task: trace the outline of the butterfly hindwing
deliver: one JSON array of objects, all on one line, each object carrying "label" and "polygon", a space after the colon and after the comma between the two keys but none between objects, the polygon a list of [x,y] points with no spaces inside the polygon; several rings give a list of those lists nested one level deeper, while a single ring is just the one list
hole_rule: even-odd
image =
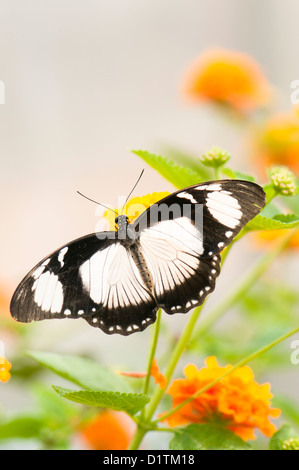
[{"label": "butterfly hindwing", "polygon": [[83,318],[93,326],[98,327],[107,333],[119,333],[125,335],[142,330],[155,321],[157,308],[155,301],[141,277],[130,251],[114,236],[100,239],[95,233],[76,240],[62,247],[43,260],[31,270],[18,287],[11,301],[11,314],[17,321],[28,322],[53,318]]},{"label": "butterfly hindwing", "polygon": [[168,221],[163,221],[142,231],[139,239],[142,251],[149,270],[152,274],[155,297],[158,305],[167,313],[185,313],[196,306],[202,304],[207,295],[214,291],[215,281],[220,272],[220,255],[215,255],[210,258],[201,258],[203,248],[202,239],[196,228],[189,220],[176,219]]}]

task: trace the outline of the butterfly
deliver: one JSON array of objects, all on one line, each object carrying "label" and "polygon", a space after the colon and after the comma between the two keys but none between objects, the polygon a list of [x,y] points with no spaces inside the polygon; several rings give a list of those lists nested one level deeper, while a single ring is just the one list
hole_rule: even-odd
[{"label": "butterfly", "polygon": [[260,186],[252,182],[237,180],[219,180],[194,185],[175,192],[152,205],[131,224],[126,215],[118,215],[115,220],[119,230],[94,233],[75,240],[63,246],[45,258],[30,271],[18,286],[11,300],[11,314],[17,321],[28,322],[46,319],[69,318],[84,318],[91,326],[99,328],[108,334],[128,335],[145,329],[156,320],[156,313],[160,307],[168,314],[185,313],[202,303],[214,289],[216,279],[220,273],[221,251],[227,247],[245,225],[258,214],[265,204],[265,193]]}]

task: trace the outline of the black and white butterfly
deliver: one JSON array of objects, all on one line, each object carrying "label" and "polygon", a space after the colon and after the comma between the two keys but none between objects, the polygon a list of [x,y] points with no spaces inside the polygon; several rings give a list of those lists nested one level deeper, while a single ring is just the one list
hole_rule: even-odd
[{"label": "black and white butterfly", "polygon": [[70,242],[45,258],[29,272],[16,289],[11,302],[11,314],[17,320],[23,322],[62,318],[84,318],[90,325],[101,328],[105,333],[127,335],[143,330],[155,321],[158,308],[162,308],[167,314],[184,313],[201,304],[214,289],[216,279],[220,272],[220,253],[250,220],[256,216],[265,205],[265,193],[261,187],[252,182],[237,180],[220,180],[195,185],[175,192],[156,203],[139,216],[132,225],[125,214],[115,218],[119,229],[115,232],[102,232],[88,235]]}]

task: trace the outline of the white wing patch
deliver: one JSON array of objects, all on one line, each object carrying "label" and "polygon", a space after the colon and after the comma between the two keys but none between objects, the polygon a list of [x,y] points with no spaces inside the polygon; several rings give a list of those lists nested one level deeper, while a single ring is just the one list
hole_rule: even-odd
[{"label": "white wing patch", "polygon": [[44,311],[49,311],[54,314],[55,313],[60,313],[63,303],[63,288],[61,283],[58,279],[58,276],[54,274],[47,270],[38,277],[37,276],[32,288],[34,292],[34,300],[40,308]]},{"label": "white wing patch", "polygon": [[81,266],[79,271],[83,284],[84,288],[89,294],[92,300],[105,308],[112,309],[129,307],[129,306],[151,301],[151,296],[146,287],[143,281],[139,271],[130,253],[120,244],[113,244],[103,250],[97,252]]},{"label": "white wing patch", "polygon": [[[228,227],[233,229],[237,227],[240,223],[242,217],[242,213],[241,208],[237,199],[229,195],[227,191],[226,192],[222,191],[217,192],[212,191],[207,193],[206,205],[211,215],[220,223]],[[208,188],[211,189],[211,186]]]},{"label": "white wing patch", "polygon": [[187,217],[183,217],[179,219],[160,222],[147,229],[143,230],[140,236],[140,244],[147,264],[153,278],[156,296],[161,296],[163,292],[173,290],[178,285],[183,283],[194,274],[199,265],[199,261],[198,257],[203,253],[202,235]]},{"label": "white wing patch", "polygon": [[177,193],[177,197],[189,200],[190,201],[195,204],[197,204],[197,200],[193,197],[193,195],[188,193],[185,191],[183,192],[182,192],[178,194]]}]

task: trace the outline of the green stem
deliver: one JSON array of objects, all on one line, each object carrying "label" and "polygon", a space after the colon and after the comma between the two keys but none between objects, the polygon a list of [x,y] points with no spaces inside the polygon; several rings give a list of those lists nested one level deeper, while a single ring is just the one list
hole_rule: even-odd
[{"label": "green stem", "polygon": [[165,372],[165,376],[167,380],[167,384],[164,388],[156,387],[151,400],[147,408],[146,415],[146,421],[149,421],[152,417],[158,405],[164,394],[170,380],[177,364],[182,354],[186,348],[189,341],[195,325],[198,318],[201,312],[202,306],[198,306],[193,312],[172,354]]},{"label": "green stem", "polygon": [[298,332],[299,331],[299,327],[296,328],[278,338],[269,344],[259,350],[252,353],[236,363],[232,368],[216,379],[192,395],[187,399],[182,402],[167,413],[163,414],[163,416],[150,424],[155,425],[159,422],[163,421],[175,413],[184,406],[189,403],[216,384],[226,376],[236,369],[245,365],[251,361],[275,346],[282,341]]},{"label": "green stem", "polygon": [[276,258],[284,249],[294,234],[294,230],[292,230],[274,244],[274,246],[260,258],[248,274],[244,278],[236,289],[224,299],[222,300],[220,304],[213,309],[194,333],[192,343],[198,342],[198,339],[227,311],[242,298],[268,268]]},{"label": "green stem", "polygon": [[219,166],[215,166],[214,169],[215,178],[216,180],[220,180],[221,178],[221,167]]},{"label": "green stem", "polygon": [[145,435],[148,431],[148,429],[144,427],[143,427],[139,424],[134,435],[128,450],[137,450],[139,447]]},{"label": "green stem", "polygon": [[167,385],[163,389],[159,386],[156,387],[151,400],[142,415],[145,425],[140,421],[130,446],[129,450],[134,450],[138,449],[145,435],[149,431],[145,423],[149,423],[156,409],[166,390],[168,384],[171,378],[178,361],[188,344],[193,330],[202,308],[202,306],[198,306],[193,312],[180,338],[175,347],[165,372],[165,376],[167,380]]},{"label": "green stem", "polygon": [[[143,393],[147,395],[149,390],[149,386],[151,374],[151,369],[153,360],[155,356],[160,328],[161,320],[161,309],[159,309],[157,313],[157,317],[155,325],[154,333],[150,350],[149,359],[148,357],[147,373],[144,385]],[[137,449],[139,446],[144,436],[149,429],[142,425],[142,421],[144,420],[145,408],[143,408],[140,415],[140,418],[137,422],[137,428],[134,436],[132,441],[130,445],[130,450]]]},{"label": "green stem", "polygon": [[144,386],[143,394],[148,394],[150,378],[151,376],[151,369],[153,361],[156,351],[158,339],[160,329],[161,317],[161,309],[159,309],[157,313],[157,318],[156,320],[154,334],[150,351],[149,360],[148,358],[147,374]]}]

